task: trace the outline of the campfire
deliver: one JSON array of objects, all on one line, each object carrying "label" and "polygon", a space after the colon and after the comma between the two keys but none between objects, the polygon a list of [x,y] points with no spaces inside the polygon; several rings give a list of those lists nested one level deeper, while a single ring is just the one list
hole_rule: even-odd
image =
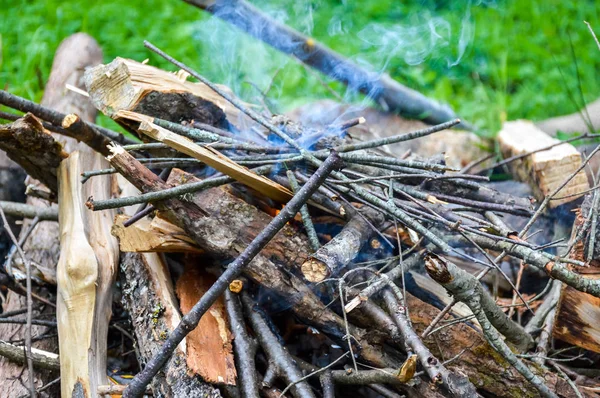
[{"label": "campfire", "polygon": [[[235,19],[222,5],[206,9],[283,51],[365,93],[388,111],[323,102],[308,105],[286,115],[273,115],[266,107],[242,101],[227,87],[214,83],[147,41],[144,46],[178,68],[175,73],[122,57],[103,65],[94,40],[80,33],[66,40],[58,51],[46,95],[40,105],[1,90],[0,104],[26,114],[0,113],[9,123],[0,125],[0,148],[28,174],[27,203],[0,202],[0,214],[13,242],[2,276],[4,311],[0,317],[23,341],[15,343],[0,341],[0,355],[11,362],[0,366],[27,367],[24,385],[32,396],[60,386],[61,396],[105,396],[358,397],[598,396],[600,302],[597,179],[589,163],[600,146],[584,156],[572,144],[551,138],[528,121],[506,122],[497,138],[502,160],[485,150],[488,143],[471,132],[472,125],[455,117],[451,110],[385,77],[376,76],[241,2]],[[97,109],[127,130],[125,135],[93,123]],[[268,26],[259,36],[245,24],[252,17]],[[18,238],[12,232],[15,218],[25,218]],[[284,33],[294,46],[277,45],[274,38]],[[71,56],[74,70],[63,70]]]}]

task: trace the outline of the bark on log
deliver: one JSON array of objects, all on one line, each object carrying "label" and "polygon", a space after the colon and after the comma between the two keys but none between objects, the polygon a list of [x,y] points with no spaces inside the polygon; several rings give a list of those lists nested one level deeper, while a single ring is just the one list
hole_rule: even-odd
[{"label": "bark on log", "polygon": [[42,126],[42,122],[33,115],[28,113],[22,118],[10,124],[0,125],[0,149],[6,152],[9,157],[23,168],[29,176],[36,179],[48,187],[53,192],[57,192],[57,178],[56,171],[61,161],[67,157],[67,153],[63,151],[62,145]]},{"label": "bark on log", "polygon": [[[207,382],[214,384],[236,385],[236,369],[234,363],[231,331],[228,324],[223,297],[214,303],[209,310],[201,319],[197,327],[186,337],[187,363],[189,369],[199,375]],[[198,268],[198,259],[188,256],[185,260],[185,271],[178,279],[176,289],[180,304],[181,311],[183,315],[187,314],[193,306],[217,279],[205,270]]]},{"label": "bark on log", "polygon": [[[539,393],[509,364],[501,357],[494,350],[477,331],[466,324],[462,323],[447,327],[427,337],[424,342],[437,358],[453,358],[460,355],[447,366],[451,370],[466,374],[471,382],[480,390],[486,391],[489,396],[518,398],[527,397],[539,397]],[[429,326],[440,310],[415,298],[411,295],[407,295],[407,302],[413,327],[419,335]],[[561,397],[575,397],[575,393],[566,381],[545,369],[537,370],[548,386]],[[444,319],[452,319],[447,315]]]},{"label": "bark on log", "polygon": [[[95,40],[86,34],[79,33],[71,36],[63,41],[56,52],[51,72],[42,101],[42,105],[67,113],[77,113],[84,121],[94,121],[97,112],[90,101],[79,95],[65,89],[66,82],[83,89],[82,76],[85,67],[100,63],[102,59],[101,51]],[[45,221],[37,224],[23,248],[31,262],[45,280],[56,283],[56,266],[59,254],[59,240],[58,223],[51,221]],[[0,397],[10,397],[21,396],[28,393],[19,379],[29,377],[27,370],[23,371],[21,367],[0,358],[0,379],[4,385],[0,392]],[[23,338],[25,329],[24,325],[0,324],[0,339]],[[7,302],[2,304],[4,311],[11,311],[25,307],[25,298],[10,291],[7,296]],[[39,387],[57,378],[57,372],[35,371],[36,385]],[[35,347],[52,352],[56,351],[58,347],[57,341],[53,338],[34,343]],[[67,153],[78,145],[75,139],[56,136],[54,137],[63,144],[63,148]],[[47,201],[35,198],[28,198],[27,203],[36,206],[58,208]],[[59,395],[54,387],[39,394],[43,397],[51,397]],[[40,335],[48,331],[47,327],[33,326],[33,335]],[[26,220],[23,225],[22,231],[27,230],[30,221]],[[30,184],[40,184],[39,182],[30,180]]]},{"label": "bark on log", "polygon": [[[127,253],[122,256],[121,263],[121,274],[123,301],[129,312],[136,338],[140,356],[139,360],[142,365],[147,361],[161,348],[165,338],[175,327],[181,319],[167,266],[162,257],[155,253]],[[204,397],[211,398],[218,398],[222,396],[217,389],[205,383],[197,376],[189,373],[186,365],[185,344],[184,340],[164,367],[162,371],[154,378],[151,384],[154,395],[170,398]]]},{"label": "bark on log", "polygon": [[[600,353],[600,298],[591,295],[577,290],[569,286],[563,285],[556,311],[553,330],[553,337],[594,352]],[[586,223],[587,215],[598,218],[598,213],[591,212],[595,193],[587,194],[580,209],[578,209],[576,219],[572,229],[571,244],[575,243],[574,248],[570,254],[570,258],[585,262],[586,255],[591,250],[591,261],[588,267],[571,266],[573,271],[592,279],[600,279],[600,235],[600,229],[592,230],[590,226],[592,220]],[[594,250],[590,248],[590,242],[591,234],[595,234]],[[573,242],[581,230],[581,241]]]}]

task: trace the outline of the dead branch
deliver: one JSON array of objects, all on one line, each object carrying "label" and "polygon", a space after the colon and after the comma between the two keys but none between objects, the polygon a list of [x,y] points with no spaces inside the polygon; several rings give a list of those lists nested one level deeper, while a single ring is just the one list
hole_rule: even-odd
[{"label": "dead branch", "polygon": [[26,204],[15,202],[0,201],[0,207],[6,214],[20,218],[28,218],[33,219],[38,218],[39,221],[58,221],[58,212],[56,208],[50,207],[38,207]]},{"label": "dead branch", "polygon": [[235,360],[238,377],[239,388],[242,398],[249,398],[259,396],[257,374],[254,357],[257,350],[257,343],[247,332],[239,297],[228,288],[225,292],[225,301],[229,323],[234,337],[234,344]]},{"label": "dead branch", "polygon": [[241,298],[245,309],[245,313],[251,324],[256,337],[264,351],[266,352],[270,360],[276,368],[281,377],[285,379],[287,383],[295,383],[292,390],[294,396],[300,398],[313,398],[315,397],[310,386],[305,382],[300,382],[302,375],[300,371],[291,356],[280,343],[278,339],[260,313],[255,307],[256,305],[247,293],[243,292]]},{"label": "dead branch", "polygon": [[371,224],[377,226],[383,223],[383,217],[372,210],[367,208],[362,214],[355,214],[352,218],[334,238],[310,256],[308,260],[303,263],[301,269],[304,276],[309,282],[321,282],[332,274],[335,275],[353,260],[358,254],[365,243],[369,241],[374,232]]},{"label": "dead branch", "polygon": [[491,346],[522,374],[531,384],[533,384],[540,394],[545,397],[557,398],[556,394],[548,388],[548,386],[521,361],[517,358],[503,341],[500,334],[492,325],[486,316],[483,308],[481,295],[477,293],[478,282],[477,287],[471,286],[463,290],[454,290],[454,284],[457,283],[455,276],[459,269],[452,264],[446,261],[434,261],[430,258],[426,263],[426,269],[429,275],[439,283],[448,288],[449,292],[454,292],[455,297],[469,306],[482,328],[484,335]]},{"label": "dead branch", "polygon": [[[533,338],[520,325],[509,319],[492,298],[482,287],[480,283],[475,277],[456,266],[452,263],[432,254],[427,254],[425,260],[427,269],[436,269],[440,267],[428,264],[434,262],[440,262],[444,264],[443,269],[449,273],[451,279],[443,281],[443,285],[453,297],[457,298],[467,295],[477,295],[482,309],[490,322],[506,339],[512,343],[522,352],[526,351],[533,346]],[[439,282],[442,280],[436,277],[435,280]]]},{"label": "dead branch", "polygon": [[[23,112],[31,113],[40,119],[47,121],[58,127],[62,125],[63,121],[67,115],[55,110],[37,104],[9,93],[0,89],[0,104],[4,105]],[[125,137],[121,134],[92,123],[86,121],[86,126],[99,134],[103,135],[109,139],[122,144],[134,144],[135,142]],[[79,131],[71,130],[71,134],[65,134],[69,136],[85,143],[84,139],[89,139],[90,135],[89,130],[81,134]],[[100,140],[94,136],[92,141]],[[54,106],[60,107],[58,104]],[[60,76],[55,79],[60,79]],[[75,126],[70,127],[74,129]],[[62,88],[59,90],[62,92]]]},{"label": "dead branch", "polygon": [[[56,371],[60,370],[59,358],[57,354],[33,348],[31,350],[31,357],[33,365],[37,368],[41,368]],[[14,362],[21,364],[26,364],[27,360],[24,347],[19,347],[4,341],[0,341],[0,355]]]},{"label": "dead branch", "polygon": [[384,290],[383,296],[389,311],[396,323],[403,337],[405,343],[418,357],[434,385],[439,385],[450,393],[454,397],[470,397],[479,396],[476,392],[475,388],[471,383],[467,377],[448,371],[440,361],[432,355],[428,348],[424,345],[412,327],[404,306],[398,300],[403,300],[402,293],[390,283],[392,291]]}]

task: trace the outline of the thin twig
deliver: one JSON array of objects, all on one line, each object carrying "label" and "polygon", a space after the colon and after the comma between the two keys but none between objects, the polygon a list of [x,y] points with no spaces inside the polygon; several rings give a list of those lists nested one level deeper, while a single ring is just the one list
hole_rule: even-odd
[{"label": "thin twig", "polygon": [[26,269],[26,288],[27,294],[26,298],[27,312],[25,338],[25,348],[27,360],[30,396],[34,398],[36,397],[34,372],[32,350],[31,344],[32,334],[32,322],[33,310],[32,293],[31,270],[31,264],[29,260],[25,255],[15,236],[10,227],[3,209],[0,205],[0,216],[1,216],[4,228],[13,243],[16,247],[18,252],[21,257]]},{"label": "thin twig", "polygon": [[[18,242],[19,246],[23,247],[23,246],[35,227],[36,227],[40,219],[37,215],[31,222],[27,229],[21,235]],[[4,265],[4,267],[8,275],[11,276],[13,275],[12,268],[12,263],[14,254],[17,250],[16,245],[13,245],[10,250]]]},{"label": "thin twig", "polygon": [[[300,210],[300,212],[310,245],[314,252],[318,251],[320,247],[320,243],[310,215],[308,211],[307,205],[303,205]],[[298,182],[295,176],[293,171],[288,170],[286,174],[293,192],[296,193],[299,189]]]}]

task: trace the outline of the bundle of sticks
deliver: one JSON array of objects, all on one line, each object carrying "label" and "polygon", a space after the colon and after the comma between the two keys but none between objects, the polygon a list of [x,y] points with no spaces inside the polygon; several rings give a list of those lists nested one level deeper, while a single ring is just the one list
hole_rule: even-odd
[{"label": "bundle of sticks", "polygon": [[[215,84],[150,43],[144,45],[180,69],[176,74],[123,58],[87,70],[70,81],[54,71],[42,106],[0,90],[0,104],[27,114],[0,113],[0,117],[14,121],[0,126],[0,147],[36,181],[28,189],[30,204],[0,202],[1,213],[30,219],[13,245],[18,256],[9,254],[2,283],[17,300],[26,300],[26,311],[10,314],[6,299],[2,317],[26,313],[23,346],[2,342],[0,355],[27,364],[27,388],[32,397],[55,386],[58,369],[62,396],[241,396],[363,396],[460,397],[485,396],[597,396],[598,326],[592,321],[600,296],[600,280],[596,278],[598,194],[588,188],[584,168],[598,148],[583,161],[578,152],[559,142],[539,143],[537,148],[520,150],[511,139],[513,126],[508,125],[499,137],[505,161],[485,169],[494,170],[509,164],[514,175],[534,184],[538,201],[496,188],[477,158],[463,169],[450,166],[444,156],[400,155],[393,145],[413,140],[435,140],[437,134],[461,123],[456,119],[410,132],[363,140],[347,131],[366,124],[362,116],[320,126],[307,126],[240,100],[228,88]],[[50,346],[32,347],[32,326],[58,331],[59,357]],[[106,372],[118,356],[137,358],[131,379]],[[128,130],[127,136],[92,123],[96,108]],[[62,52],[97,46],[89,36],[76,35],[63,43]],[[69,83],[68,104],[53,102],[49,93],[52,82]],[[552,223],[553,241],[536,242],[530,232],[541,222]],[[132,340],[118,348],[106,342],[116,332]],[[55,243],[60,239],[60,250],[30,242],[35,238]],[[41,317],[56,305],[56,321],[41,321]],[[574,221],[565,210],[581,203],[585,197]],[[31,261],[36,249],[44,259]],[[517,264],[518,274],[510,273],[510,264]],[[98,64],[95,53],[86,63]],[[44,266],[57,258],[58,267]],[[56,295],[47,289],[56,283]]]}]

